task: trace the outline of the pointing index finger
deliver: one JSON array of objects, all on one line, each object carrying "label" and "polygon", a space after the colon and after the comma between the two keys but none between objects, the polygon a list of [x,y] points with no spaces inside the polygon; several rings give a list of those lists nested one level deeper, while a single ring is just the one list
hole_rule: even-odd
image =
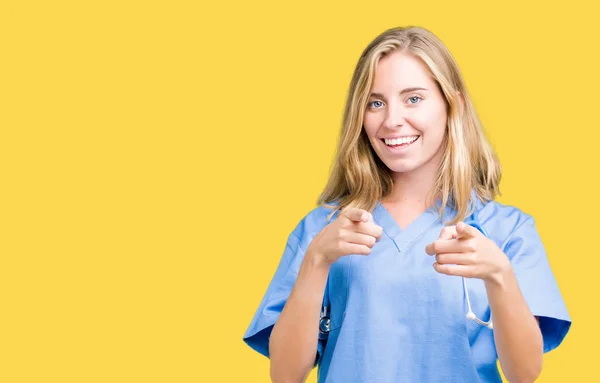
[{"label": "pointing index finger", "polygon": [[346,217],[355,222],[368,222],[371,218],[371,214],[368,212],[362,209],[355,208],[351,208],[345,211],[345,213]]}]

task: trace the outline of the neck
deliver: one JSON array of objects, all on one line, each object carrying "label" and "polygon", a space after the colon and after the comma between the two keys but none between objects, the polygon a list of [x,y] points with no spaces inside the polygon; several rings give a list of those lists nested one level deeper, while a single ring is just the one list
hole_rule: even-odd
[{"label": "neck", "polygon": [[441,162],[439,158],[435,158],[412,172],[398,173],[393,173],[393,183],[392,192],[382,201],[391,205],[417,205],[425,209],[429,208],[435,201],[439,197],[434,193],[430,193],[433,191],[437,176],[439,167]]}]

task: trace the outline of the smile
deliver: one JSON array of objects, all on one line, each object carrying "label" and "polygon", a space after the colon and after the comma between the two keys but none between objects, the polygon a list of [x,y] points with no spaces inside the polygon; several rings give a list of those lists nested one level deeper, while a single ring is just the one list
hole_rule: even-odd
[{"label": "smile", "polygon": [[388,148],[405,148],[409,146],[419,139],[420,135],[415,135],[413,136],[408,136],[391,139],[385,138],[381,139],[385,144]]}]

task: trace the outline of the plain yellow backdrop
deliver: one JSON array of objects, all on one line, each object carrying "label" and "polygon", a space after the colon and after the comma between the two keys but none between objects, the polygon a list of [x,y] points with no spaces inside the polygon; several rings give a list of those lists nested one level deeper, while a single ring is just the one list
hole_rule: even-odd
[{"label": "plain yellow backdrop", "polygon": [[518,1],[485,3],[480,1],[399,2],[327,2],[67,1],[0,1],[0,178],[1,182],[0,275],[0,382],[268,382],[268,361],[243,344],[242,337],[278,264],[288,234],[314,204],[327,179],[336,144],[348,85],[356,60],[368,42],[387,27],[418,24],[432,30],[448,45],[462,70],[475,105],[504,166],[501,202],[516,205],[535,217],[574,324],[560,348],[546,355],[541,383],[593,381],[599,337],[596,322],[599,260],[598,253],[598,102],[597,9],[580,0],[555,5]]}]

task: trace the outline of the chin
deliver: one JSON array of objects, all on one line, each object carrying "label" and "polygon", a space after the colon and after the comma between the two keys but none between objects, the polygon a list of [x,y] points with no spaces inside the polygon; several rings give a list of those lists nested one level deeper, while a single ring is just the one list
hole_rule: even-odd
[{"label": "chin", "polygon": [[386,163],[386,166],[392,171],[396,173],[408,173],[413,171],[419,167],[418,164],[413,163],[408,161],[395,161],[390,163]]}]

